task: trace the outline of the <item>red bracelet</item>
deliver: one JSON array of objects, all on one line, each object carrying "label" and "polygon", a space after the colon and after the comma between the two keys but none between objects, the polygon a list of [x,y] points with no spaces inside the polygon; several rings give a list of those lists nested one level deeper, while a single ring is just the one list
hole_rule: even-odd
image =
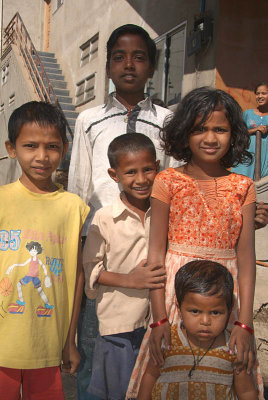
[{"label": "red bracelet", "polygon": [[251,334],[254,334],[254,329],[253,329],[242,323],[238,321],[236,321],[235,320],[234,325],[237,325],[246,330]]},{"label": "red bracelet", "polygon": [[168,321],[168,318],[167,317],[163,319],[154,323],[150,324],[150,328],[154,328],[159,326]]}]

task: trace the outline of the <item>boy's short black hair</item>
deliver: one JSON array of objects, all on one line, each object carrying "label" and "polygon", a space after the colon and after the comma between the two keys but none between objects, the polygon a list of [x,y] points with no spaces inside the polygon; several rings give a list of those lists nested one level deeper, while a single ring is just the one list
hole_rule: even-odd
[{"label": "boy's short black hair", "polygon": [[18,137],[23,126],[28,123],[35,123],[41,126],[54,126],[59,132],[62,139],[63,144],[68,142],[66,134],[66,121],[64,116],[61,110],[53,104],[44,102],[33,101],[26,103],[14,110],[10,117],[8,125],[8,138],[11,143],[15,146]]},{"label": "boy's short black hair", "polygon": [[179,308],[182,305],[185,295],[190,292],[200,294],[206,296],[211,296],[215,295],[219,297],[223,297],[226,303],[229,312],[231,312],[233,305],[233,295],[234,285],[232,276],[228,269],[219,263],[208,260],[195,260],[186,264],[177,271],[175,278],[175,290]]},{"label": "boy's short black hair", "polygon": [[139,35],[144,41],[147,47],[149,60],[151,65],[155,68],[156,58],[156,47],[155,43],[148,34],[149,33],[139,26],[132,24],[128,24],[121,26],[114,30],[110,36],[107,42],[107,66],[109,67],[111,57],[112,49],[120,36],[127,34]]},{"label": "boy's short black hair", "polygon": [[108,157],[111,168],[117,168],[119,156],[123,155],[129,152],[136,152],[145,150],[151,153],[156,160],[156,152],[155,147],[152,141],[146,135],[139,133],[128,133],[119,136],[114,139],[110,144],[108,148]]}]

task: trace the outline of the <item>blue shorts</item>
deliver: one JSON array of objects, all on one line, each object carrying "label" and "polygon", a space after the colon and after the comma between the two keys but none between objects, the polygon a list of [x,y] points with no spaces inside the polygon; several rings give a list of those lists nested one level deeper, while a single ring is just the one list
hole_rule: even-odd
[{"label": "blue shorts", "polygon": [[133,368],[146,330],[142,327],[131,332],[102,336],[98,335],[96,340],[93,361],[93,366],[92,375],[88,391],[96,396],[106,400],[124,400]]},{"label": "blue shorts", "polygon": [[32,281],[33,283],[35,288],[39,288],[41,286],[41,282],[39,278],[30,276],[24,276],[20,281],[21,284],[25,286],[30,282]]}]

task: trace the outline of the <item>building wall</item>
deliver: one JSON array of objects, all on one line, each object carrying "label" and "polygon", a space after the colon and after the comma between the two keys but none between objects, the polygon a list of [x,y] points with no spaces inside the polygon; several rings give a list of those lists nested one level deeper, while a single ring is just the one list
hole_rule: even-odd
[{"label": "building wall", "polygon": [[34,44],[37,50],[41,50],[43,45],[43,20],[44,4],[44,0],[29,0],[25,1],[19,0],[3,0],[3,27],[5,28],[16,13],[18,11]]},{"label": "building wall", "polygon": [[253,91],[254,87],[261,81],[267,81],[268,49],[267,41],[268,27],[268,0],[258,0],[258,2],[253,2],[241,0],[220,0],[218,42],[216,58],[217,75],[216,78],[216,87],[224,90],[228,92],[237,100],[244,110],[256,107],[255,97]]},{"label": "building wall", "polygon": [[[8,137],[8,121],[10,116],[14,109],[26,102],[39,99],[33,89],[29,76],[21,60],[16,46],[12,46],[11,50],[2,61],[2,66],[8,66],[8,75],[5,83],[1,84],[0,105],[1,109],[0,114],[0,158],[6,156],[7,152],[5,148],[5,142]],[[0,185],[16,180],[18,178],[20,171],[15,160],[3,159],[0,162]]]}]

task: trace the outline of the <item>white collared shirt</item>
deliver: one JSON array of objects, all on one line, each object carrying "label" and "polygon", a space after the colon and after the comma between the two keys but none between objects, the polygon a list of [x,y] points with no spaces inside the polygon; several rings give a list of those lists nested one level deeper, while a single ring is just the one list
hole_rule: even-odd
[{"label": "white collared shirt", "polygon": [[151,214],[150,209],[146,213],[144,221],[144,225],[138,215],[126,206],[118,195],[118,199],[111,205],[101,208],[96,212],[89,230],[83,254],[83,264],[85,272],[86,285],[85,289],[88,297],[92,298],[94,293],[96,300],[96,307],[99,324],[99,330],[101,335],[106,335],[131,331],[142,326],[146,327],[149,316],[149,289],[143,289],[142,290],[99,285],[97,282],[101,272],[104,270],[116,273],[128,274],[137,266],[140,261],[147,258],[148,242],[150,219]]},{"label": "white collared shirt", "polygon": [[108,147],[112,140],[119,135],[131,132],[143,133],[151,139],[156,147],[157,157],[160,161],[160,170],[164,169],[170,166],[178,166],[178,162],[166,156],[160,145],[160,138],[159,133],[167,116],[171,114],[170,110],[152,104],[150,97],[144,99],[136,105],[127,119],[127,108],[115,98],[115,94],[110,94],[106,105],[99,106],[83,111],[78,117],[76,122],[73,146],[69,171],[68,186],[68,191],[78,194],[91,208],[91,216],[98,209],[103,206],[110,204],[116,197],[120,190],[118,185],[108,176],[107,169],[110,167],[107,155]]}]

